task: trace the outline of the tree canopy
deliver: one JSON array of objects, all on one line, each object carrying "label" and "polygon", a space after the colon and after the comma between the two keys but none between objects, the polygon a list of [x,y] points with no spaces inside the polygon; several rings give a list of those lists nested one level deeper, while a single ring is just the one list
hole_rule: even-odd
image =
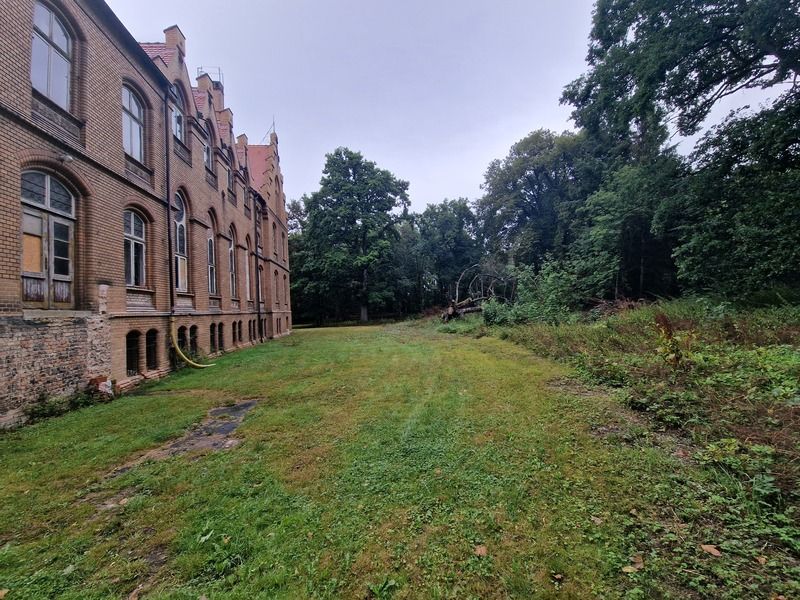
[{"label": "tree canopy", "polygon": [[[492,161],[485,173],[482,196],[473,202],[461,198],[430,206],[419,214],[407,214],[407,185],[344,148],[329,155],[320,190],[300,203],[290,204],[295,296],[301,306],[326,306],[326,318],[351,317],[357,307],[373,307],[385,314],[406,314],[445,304],[454,297],[453,284],[464,269],[479,262],[518,279],[521,302],[541,303],[541,310],[519,311],[526,315],[552,315],[607,299],[663,297],[695,292],[741,299],[770,288],[800,289],[800,22],[800,0],[597,0],[587,56],[588,71],[567,85],[560,101],[571,104],[577,131],[558,133],[537,128],[512,146],[506,157]],[[748,87],[770,90],[772,101],[756,109],[743,108],[712,128],[706,122],[712,108],[722,99]],[[669,143],[671,134],[690,135],[706,129],[690,156],[681,156]]]}]

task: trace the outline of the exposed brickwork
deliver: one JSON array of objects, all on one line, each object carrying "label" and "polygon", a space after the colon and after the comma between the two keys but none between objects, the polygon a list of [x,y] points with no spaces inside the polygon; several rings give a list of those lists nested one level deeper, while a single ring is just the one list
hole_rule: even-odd
[{"label": "exposed brickwork", "polygon": [[[0,381],[0,415],[35,399],[39,394],[62,395],[86,385],[90,379],[107,377],[124,389],[144,378],[161,376],[172,368],[169,338],[171,299],[168,235],[175,230],[167,216],[167,203],[179,190],[187,201],[188,291],[175,294],[176,328],[189,328],[196,327],[196,353],[210,355],[219,343],[211,340],[211,327],[222,323],[225,351],[288,333],[291,329],[285,200],[276,134],[263,146],[248,146],[246,135],[233,139],[233,112],[225,105],[223,86],[205,74],[192,84],[186,65],[186,41],[177,26],[166,29],[164,41],[140,47],[100,0],[49,0],[43,3],[64,22],[73,40],[70,109],[65,111],[31,88],[31,64],[34,0],[0,0],[4,23],[0,44],[0,71],[5,85],[0,86]],[[50,173],[75,195],[72,296],[68,306],[30,302],[23,299],[21,174],[32,169]],[[134,289],[126,285],[122,222],[124,210],[136,210],[145,220],[146,244],[145,285]],[[144,105],[144,158],[140,164],[123,151],[121,95],[123,84],[131,87]],[[170,113],[165,114],[165,102],[175,103],[169,86],[180,88],[186,101],[183,142],[173,138]],[[209,294],[208,238],[215,240],[217,294]],[[140,333],[137,372],[133,374],[126,338],[132,332]],[[229,248],[234,239],[235,289],[231,290]],[[146,349],[148,331],[155,334],[155,352]],[[211,147],[211,169],[203,162],[205,144]],[[232,170],[233,187],[229,189],[228,169]],[[255,247],[260,237],[262,252]]]}]

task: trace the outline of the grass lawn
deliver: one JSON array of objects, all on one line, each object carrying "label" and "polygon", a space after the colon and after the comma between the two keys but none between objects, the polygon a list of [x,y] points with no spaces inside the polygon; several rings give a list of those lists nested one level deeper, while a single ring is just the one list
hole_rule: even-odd
[{"label": "grass lawn", "polygon": [[[674,439],[652,434],[611,394],[585,388],[569,380],[569,369],[504,340],[442,335],[428,325],[297,331],[292,337],[222,357],[214,369],[181,372],[134,395],[67,414],[0,437],[0,590],[7,589],[6,600],[43,598],[175,598],[553,598],[765,597],[798,594],[796,557],[782,545],[729,537],[714,519],[717,484],[711,472],[687,459]],[[114,478],[107,474],[203,420],[210,408],[252,399],[259,401],[235,434],[243,443],[228,450],[144,462]]]}]

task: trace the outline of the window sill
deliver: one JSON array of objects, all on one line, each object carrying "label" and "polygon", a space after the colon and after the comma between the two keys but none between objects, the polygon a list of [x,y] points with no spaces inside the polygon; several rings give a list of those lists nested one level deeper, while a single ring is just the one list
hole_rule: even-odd
[{"label": "window sill", "polygon": [[34,88],[32,88],[32,104],[31,108],[33,117],[43,120],[55,126],[76,140],[80,140],[82,130],[85,123],[79,119],[69,111],[63,108]]},{"label": "window sill", "polygon": [[151,288],[134,286],[126,286],[126,292],[155,295],[155,290]]}]

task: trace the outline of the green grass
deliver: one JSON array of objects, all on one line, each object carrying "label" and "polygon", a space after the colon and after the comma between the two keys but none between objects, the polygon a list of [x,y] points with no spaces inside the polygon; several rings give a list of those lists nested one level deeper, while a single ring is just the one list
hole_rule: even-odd
[{"label": "green grass", "polygon": [[[797,594],[798,566],[786,539],[760,544],[778,529],[744,538],[725,538],[717,526],[726,501],[715,469],[676,457],[677,442],[668,436],[655,437],[624,409],[615,395],[570,382],[571,369],[496,337],[445,336],[422,322],[408,325],[299,331],[289,338],[225,356],[214,369],[181,372],[143,391],[108,404],[88,407],[0,437],[0,589],[9,589],[6,598],[124,598],[139,586],[146,598],[402,598],[769,597],[771,593]],[[182,433],[211,407],[251,398],[261,400],[236,433],[244,442],[228,451],[143,463],[117,478],[107,479],[109,470]],[[717,544],[723,555],[715,558],[699,549],[703,543]],[[622,571],[641,553],[644,567],[630,574]],[[121,496],[128,502],[103,511],[97,506]]]}]

